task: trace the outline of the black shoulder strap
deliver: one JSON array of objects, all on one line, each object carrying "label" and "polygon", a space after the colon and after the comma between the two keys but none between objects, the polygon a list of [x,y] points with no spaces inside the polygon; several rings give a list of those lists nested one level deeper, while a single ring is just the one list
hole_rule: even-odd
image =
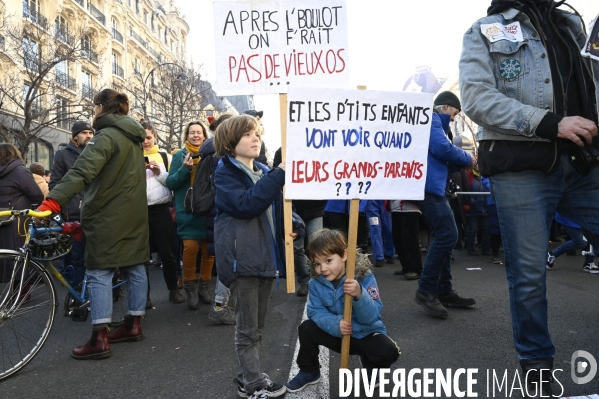
[{"label": "black shoulder strap", "polygon": [[162,152],[159,152],[162,157],[163,161],[163,162],[165,165],[165,166],[167,173],[169,169],[168,158],[167,154],[161,151]]}]

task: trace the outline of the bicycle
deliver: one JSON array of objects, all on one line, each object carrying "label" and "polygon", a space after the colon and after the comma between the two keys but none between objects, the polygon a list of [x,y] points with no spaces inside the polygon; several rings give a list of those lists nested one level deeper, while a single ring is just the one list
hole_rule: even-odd
[{"label": "bicycle", "polygon": [[[14,374],[27,365],[38,353],[48,338],[53,325],[58,304],[57,293],[51,274],[68,290],[63,307],[65,316],[69,316],[74,321],[86,321],[89,310],[90,301],[87,286],[87,274],[78,287],[73,288],[50,261],[58,259],[70,252],[73,239],[68,235],[62,233],[71,230],[72,225],[63,222],[60,215],[54,215],[50,220],[42,221],[43,227],[38,227],[32,219],[27,224],[25,244],[17,251],[0,249],[0,381]],[[126,301],[128,289],[128,279],[122,278],[116,269],[113,279],[113,301],[119,304],[113,306],[113,326],[123,322],[126,311]],[[9,210],[0,212],[0,216],[10,216],[14,223],[19,223],[19,217],[47,218],[51,215],[51,211],[39,212],[31,210]]]}]

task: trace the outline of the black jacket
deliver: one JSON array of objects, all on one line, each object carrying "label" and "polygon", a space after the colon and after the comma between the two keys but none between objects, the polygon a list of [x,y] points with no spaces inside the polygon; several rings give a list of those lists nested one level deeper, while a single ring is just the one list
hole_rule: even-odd
[{"label": "black jacket", "polygon": [[[65,148],[56,152],[53,163],[53,167],[51,173],[51,179],[49,185],[49,189],[52,190],[60,181],[63,177],[72,167],[84,148],[76,146],[71,140]],[[83,199],[83,193],[78,193],[62,209],[62,215],[65,220],[80,220],[80,206]]]},{"label": "black jacket", "polygon": [[[20,159],[16,159],[5,165],[0,165],[0,208],[11,208],[21,210],[30,208],[32,204],[40,205],[44,198],[42,191],[35,181],[33,176],[29,170]],[[22,235],[24,231],[26,217],[21,217],[18,225],[15,221],[8,226],[0,227],[0,249],[10,249],[15,250],[24,244],[24,236],[18,235],[18,226]]]}]

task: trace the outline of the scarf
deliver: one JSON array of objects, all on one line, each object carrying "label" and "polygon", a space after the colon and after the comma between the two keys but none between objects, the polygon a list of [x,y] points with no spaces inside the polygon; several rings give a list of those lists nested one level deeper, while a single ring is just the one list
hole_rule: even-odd
[{"label": "scarf", "polygon": [[[189,141],[185,141],[185,148],[187,152],[194,155],[199,153],[200,148],[201,147],[192,145]],[[193,162],[192,173],[191,172],[190,182],[190,186],[193,185],[195,174],[197,169],[196,165],[200,162],[201,158],[197,157],[198,158],[192,158]]]},{"label": "scarf", "polygon": [[144,150],[144,156],[147,156],[150,161],[154,161],[159,164],[164,163],[162,156],[159,154],[159,150],[158,145],[155,145],[148,150]]}]

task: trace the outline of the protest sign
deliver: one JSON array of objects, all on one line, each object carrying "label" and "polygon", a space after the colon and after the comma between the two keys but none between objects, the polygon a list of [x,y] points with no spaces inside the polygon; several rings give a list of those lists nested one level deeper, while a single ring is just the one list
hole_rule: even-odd
[{"label": "protest sign", "polygon": [[591,24],[588,37],[584,47],[581,52],[582,55],[599,61],[599,14]]},{"label": "protest sign", "polygon": [[217,85],[219,95],[238,95],[286,93],[289,87],[297,86],[312,87],[349,87],[346,0],[314,0],[270,1],[213,2],[215,38]]},{"label": "protest sign", "polygon": [[286,154],[286,199],[390,199],[423,200],[426,177],[428,147],[432,117],[432,93],[415,93],[333,89],[291,88],[288,94]]}]

